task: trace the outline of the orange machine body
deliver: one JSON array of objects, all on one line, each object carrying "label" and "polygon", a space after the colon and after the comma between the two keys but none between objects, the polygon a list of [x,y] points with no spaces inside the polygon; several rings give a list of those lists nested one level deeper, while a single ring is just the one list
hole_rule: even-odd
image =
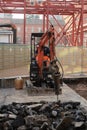
[{"label": "orange machine body", "polygon": [[54,31],[54,27],[51,25],[49,30],[44,34],[43,35],[40,40],[39,45],[38,43],[39,46],[37,52],[37,54],[36,59],[40,70],[40,74],[41,73],[43,65],[44,58],[46,58],[47,56],[44,55],[44,46],[48,46],[50,51],[50,53],[48,57],[49,58],[50,60],[50,61],[54,59],[55,55],[55,38]]}]

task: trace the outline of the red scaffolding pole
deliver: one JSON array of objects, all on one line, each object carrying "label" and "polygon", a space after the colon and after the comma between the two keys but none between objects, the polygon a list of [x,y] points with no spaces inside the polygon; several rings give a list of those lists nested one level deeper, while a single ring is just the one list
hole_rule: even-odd
[{"label": "red scaffolding pole", "polygon": [[23,33],[24,32],[23,42],[25,45],[26,41],[26,37],[25,39],[26,33],[26,1],[24,0],[24,29]]},{"label": "red scaffolding pole", "polygon": [[[49,28],[49,24],[51,21],[49,22],[49,15],[52,15],[54,20],[58,26],[61,30],[60,32],[58,31],[56,32],[58,37],[56,39],[56,44],[59,44],[59,41],[64,41],[63,37],[64,38],[66,37],[68,45],[71,44],[73,46],[77,46],[75,45],[81,46],[83,45],[83,41],[84,33],[83,35],[84,29],[83,24],[84,24],[83,20],[84,18],[84,14],[87,14],[87,7],[85,9],[85,7],[87,4],[87,0],[60,0],[45,0],[39,3],[38,0],[33,0],[33,2],[32,2],[29,0],[1,0],[0,3],[0,13],[17,13],[24,14],[24,33],[23,42],[26,43],[26,14],[42,14],[43,16],[43,32],[45,31],[45,27],[47,29]],[[72,21],[68,26],[66,20],[65,23],[64,28],[60,23],[60,26],[58,21],[55,17],[55,15],[60,15],[65,16],[72,17]],[[78,14],[79,15],[78,19],[76,19],[76,15]],[[62,33],[62,39],[61,36],[61,31]],[[85,29],[86,31],[86,27],[85,25]],[[64,31],[64,36],[63,34]],[[70,29],[69,27],[70,25]],[[59,38],[60,40],[58,40]],[[73,40],[70,40],[71,39]]]},{"label": "red scaffolding pole", "polygon": [[81,28],[80,41],[80,46],[84,45],[83,44],[83,21],[84,9],[84,0],[80,1],[82,2],[82,6],[81,15]]}]

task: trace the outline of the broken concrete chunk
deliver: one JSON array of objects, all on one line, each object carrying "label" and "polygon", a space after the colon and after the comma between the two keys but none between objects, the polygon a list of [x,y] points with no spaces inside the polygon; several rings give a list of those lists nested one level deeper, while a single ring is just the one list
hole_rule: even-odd
[{"label": "broken concrete chunk", "polygon": [[81,121],[79,122],[74,122],[74,124],[75,128],[79,128],[85,123]]},{"label": "broken concrete chunk", "polygon": [[66,128],[66,130],[71,126],[72,122],[72,121],[71,117],[64,117],[58,125],[56,129],[57,130],[65,130]]},{"label": "broken concrete chunk", "polygon": [[17,118],[13,121],[11,125],[12,125],[14,129],[15,129],[21,126],[25,125],[25,121],[23,117],[19,116],[17,116]]},{"label": "broken concrete chunk", "polygon": [[40,130],[47,130],[49,125],[48,124],[47,122],[44,122],[41,127]]},{"label": "broken concrete chunk", "polygon": [[55,110],[52,111],[52,116],[55,117],[57,116],[57,111]]},{"label": "broken concrete chunk", "polygon": [[24,125],[19,127],[18,126],[17,130],[27,130],[27,127]]}]

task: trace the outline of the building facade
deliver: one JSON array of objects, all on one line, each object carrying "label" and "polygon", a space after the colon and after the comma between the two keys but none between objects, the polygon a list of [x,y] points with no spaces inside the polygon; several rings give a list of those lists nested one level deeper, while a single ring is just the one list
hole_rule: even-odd
[{"label": "building facade", "polygon": [[[34,33],[43,32],[43,20],[37,17],[29,18],[31,17],[26,18],[26,23],[24,27],[24,19],[15,19],[9,18],[5,17],[7,18],[3,17],[5,18],[0,18],[0,23],[3,24],[11,24],[15,25],[17,32],[17,40],[16,38],[17,43],[22,44],[24,43],[24,35],[25,37],[25,42],[26,44],[30,44],[31,33]],[[54,26],[57,31],[58,31],[59,28],[58,27],[56,23],[51,18],[51,22]],[[11,31],[11,29],[4,28],[0,28],[1,33],[3,31]],[[63,25],[64,25],[64,21],[61,19],[59,19],[59,22]],[[45,30],[46,31],[47,31],[46,27]],[[10,41],[12,41],[11,39]]]}]

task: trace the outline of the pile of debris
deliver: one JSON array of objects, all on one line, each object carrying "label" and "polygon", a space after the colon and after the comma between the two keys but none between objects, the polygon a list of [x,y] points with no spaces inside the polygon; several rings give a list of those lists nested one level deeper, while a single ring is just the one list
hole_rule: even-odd
[{"label": "pile of debris", "polygon": [[82,108],[81,107],[79,102],[63,102],[65,103],[57,102],[48,102],[43,101],[36,103],[37,102],[25,103],[15,103],[15,102],[11,104],[7,105],[2,105],[0,108],[0,130],[87,130],[87,111]]}]

